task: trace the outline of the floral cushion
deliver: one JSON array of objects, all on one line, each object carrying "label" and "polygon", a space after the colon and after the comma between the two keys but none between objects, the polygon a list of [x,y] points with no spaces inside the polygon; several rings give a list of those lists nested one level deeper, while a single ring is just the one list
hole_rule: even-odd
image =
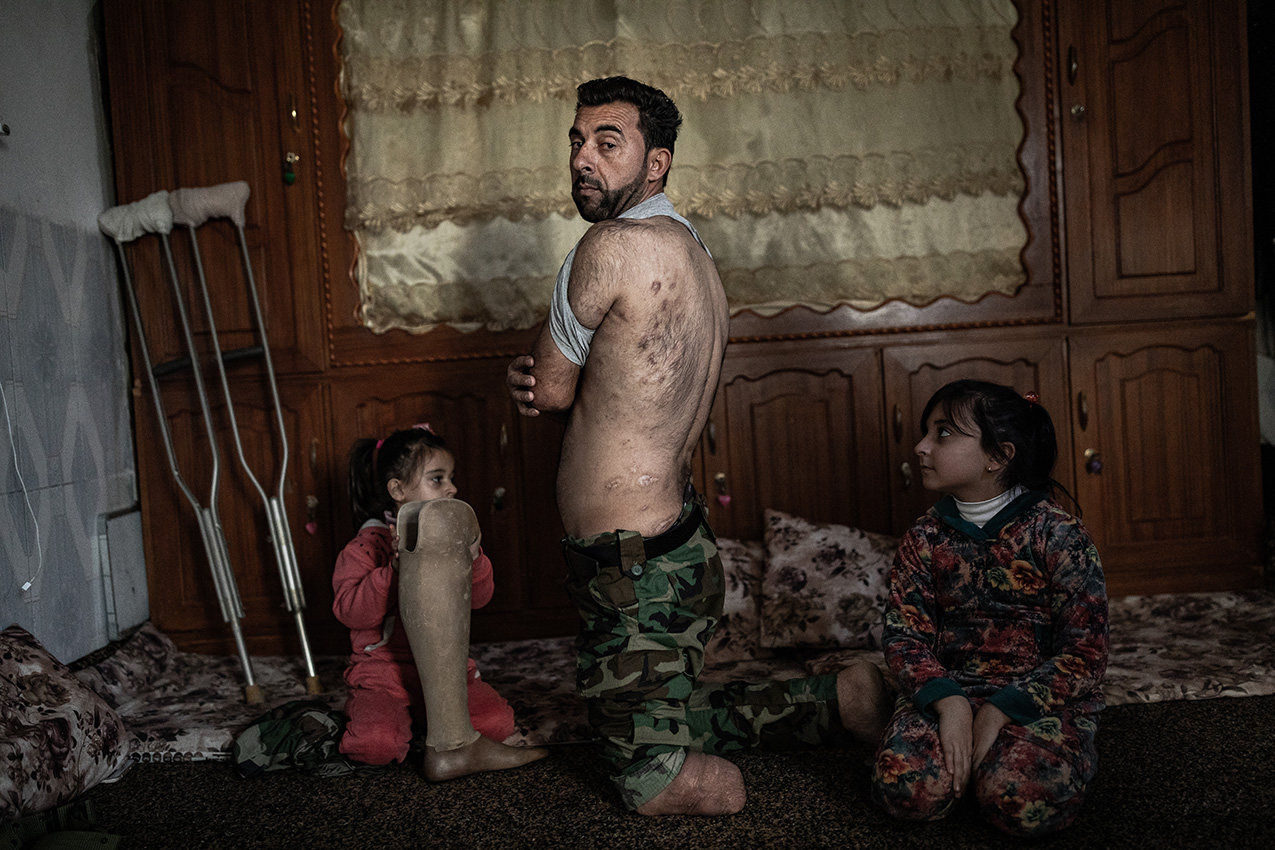
[{"label": "floral cushion", "polygon": [[742,541],[720,538],[716,543],[723,566],[725,585],[723,616],[706,650],[706,663],[749,660],[756,656],[760,646],[760,609],[761,589],[765,568],[765,550],[761,541]]},{"label": "floral cushion", "polygon": [[173,666],[179,652],[169,637],[160,632],[150,621],[146,621],[125,639],[76,662],[74,666],[77,677],[117,709],[140,694],[148,693],[156,682],[163,678]]},{"label": "floral cushion", "polygon": [[817,524],[774,510],[765,511],[766,570],[762,585],[761,647],[879,648],[889,572],[898,539],[837,524]]},{"label": "floral cushion", "polygon": [[31,634],[14,624],[0,632],[0,770],[0,821],[42,812],[71,801],[104,780],[115,778],[128,766],[131,740],[118,713],[89,687],[81,683],[69,669],[48,653]]}]

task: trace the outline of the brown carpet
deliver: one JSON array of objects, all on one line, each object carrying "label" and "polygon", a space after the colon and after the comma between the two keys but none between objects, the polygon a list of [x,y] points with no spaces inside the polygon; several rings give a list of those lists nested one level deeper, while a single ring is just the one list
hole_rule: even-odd
[{"label": "brown carpet", "polygon": [[938,824],[904,824],[889,819],[867,801],[867,769],[862,752],[824,750],[792,754],[750,753],[736,757],[749,789],[748,806],[734,817],[648,819],[622,812],[585,746],[556,746],[550,758],[518,770],[470,777],[440,785],[427,784],[409,767],[401,766],[326,779],[283,770],[252,780],[238,779],[229,763],[137,764],[116,784],[98,786],[91,795],[103,831],[122,836],[121,850],[217,848],[464,848],[615,848],[733,848],[925,848],[1031,847],[1036,848],[1275,848],[1275,695],[1113,706],[1104,712],[1099,741],[1101,766],[1078,823],[1058,835],[1030,843],[1006,839],[980,822],[975,811],[964,809]]}]

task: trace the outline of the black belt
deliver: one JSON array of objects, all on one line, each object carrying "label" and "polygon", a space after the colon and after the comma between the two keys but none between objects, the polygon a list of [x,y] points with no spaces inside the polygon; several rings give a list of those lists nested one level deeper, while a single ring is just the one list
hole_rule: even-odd
[{"label": "black belt", "polygon": [[[642,543],[646,561],[668,554],[684,545],[695,533],[703,523],[703,516],[699,502],[693,502],[687,515],[667,530],[650,538],[643,538]],[[593,562],[597,567],[620,567],[623,562],[620,539],[614,541],[586,546],[580,546],[564,541],[564,548],[569,562],[578,569],[582,558]]]}]

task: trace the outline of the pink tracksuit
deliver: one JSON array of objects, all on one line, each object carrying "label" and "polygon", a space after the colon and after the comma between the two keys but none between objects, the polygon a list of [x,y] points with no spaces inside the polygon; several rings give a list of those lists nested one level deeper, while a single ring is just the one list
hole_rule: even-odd
[{"label": "pink tracksuit", "polygon": [[[351,630],[352,654],[344,677],[349,689],[346,710],[349,720],[339,750],[352,759],[372,765],[404,760],[413,734],[413,721],[425,719],[423,693],[408,640],[398,615],[397,572],[391,565],[394,548],[392,529],[384,523],[370,519],[337,557],[333,579],[335,597],[333,609],[337,619]],[[471,722],[477,731],[500,742],[515,730],[512,707],[492,688],[480,679],[474,660],[469,659],[467,687]],[[471,609],[480,608],[491,599],[494,589],[492,564],[482,552],[473,563]]]}]

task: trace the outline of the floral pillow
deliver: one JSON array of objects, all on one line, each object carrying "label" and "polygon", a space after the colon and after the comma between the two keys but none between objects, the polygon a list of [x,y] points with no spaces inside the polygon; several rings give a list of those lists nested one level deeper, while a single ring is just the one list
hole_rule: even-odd
[{"label": "floral pillow", "polygon": [[898,543],[896,538],[835,524],[816,524],[772,509],[765,512],[766,573],[762,585],[761,643],[762,647],[879,648],[888,588],[888,575]]},{"label": "floral pillow", "polygon": [[15,624],[0,632],[0,780],[0,821],[38,813],[71,801],[104,780],[118,777],[129,764],[130,739],[117,712],[49,653],[31,634]]},{"label": "floral pillow", "polygon": [[765,549],[760,541],[739,541],[720,537],[716,543],[723,566],[725,585],[724,614],[706,650],[706,663],[746,660],[754,658],[760,645],[760,610],[761,586],[765,568]]}]

